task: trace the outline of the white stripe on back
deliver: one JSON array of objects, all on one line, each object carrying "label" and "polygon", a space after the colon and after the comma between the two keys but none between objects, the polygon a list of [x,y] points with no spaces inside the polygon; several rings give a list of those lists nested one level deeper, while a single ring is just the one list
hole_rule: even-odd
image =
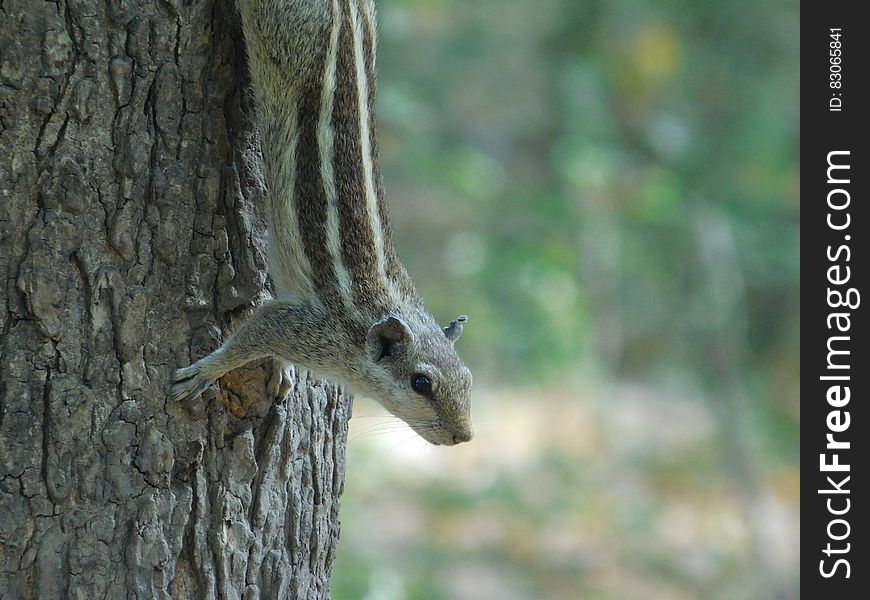
[{"label": "white stripe on back", "polygon": [[386,275],[383,231],[379,213],[377,195],[374,188],[373,161],[372,161],[369,125],[368,90],[368,83],[365,66],[363,47],[362,29],[357,3],[352,0],[350,2],[353,45],[357,83],[357,94],[360,130],[360,140],[363,168],[364,189],[367,210],[368,222],[372,229],[376,255],[378,275],[383,283],[388,293],[397,302],[398,296],[392,282]]},{"label": "white stripe on back", "polygon": [[327,248],[331,256],[340,294],[347,309],[353,308],[351,292],[351,277],[342,260],[337,195],[337,190],[333,165],[334,145],[334,133],[332,121],[333,106],[336,87],[336,70],[338,41],[342,18],[338,0],[333,0],[333,21],[327,53],[323,82],[317,135],[322,179],[327,202],[326,217]]}]

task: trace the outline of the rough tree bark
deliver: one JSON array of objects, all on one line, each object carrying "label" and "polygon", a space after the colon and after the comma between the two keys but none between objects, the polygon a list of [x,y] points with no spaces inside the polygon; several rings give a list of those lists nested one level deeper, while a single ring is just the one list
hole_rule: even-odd
[{"label": "rough tree bark", "polygon": [[219,391],[182,406],[167,401],[168,374],[217,346],[223,334],[267,293],[263,249],[264,192],[247,96],[243,41],[232,0],[0,0],[0,509],[0,598],[324,598],[338,538],[338,500],[342,490],[349,399],[337,389],[300,376],[285,402],[273,402],[265,392],[271,364],[228,374]]}]

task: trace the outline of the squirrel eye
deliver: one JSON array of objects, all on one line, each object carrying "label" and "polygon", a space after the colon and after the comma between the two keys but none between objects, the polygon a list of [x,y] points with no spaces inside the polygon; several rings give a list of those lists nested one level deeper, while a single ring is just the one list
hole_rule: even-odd
[{"label": "squirrel eye", "polygon": [[416,392],[426,396],[431,396],[432,392],[432,384],[431,379],[427,376],[419,373],[413,375],[411,379],[413,388]]}]

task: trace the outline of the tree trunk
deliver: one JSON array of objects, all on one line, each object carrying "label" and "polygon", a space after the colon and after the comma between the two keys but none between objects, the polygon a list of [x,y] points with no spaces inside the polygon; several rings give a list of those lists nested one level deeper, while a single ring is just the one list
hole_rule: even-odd
[{"label": "tree trunk", "polygon": [[244,52],[238,16],[231,0],[0,0],[0,499],[0,598],[325,598],[339,532],[338,501],[343,485],[349,397],[302,374],[285,401],[275,401],[265,393],[272,366],[268,363],[231,373],[201,398],[181,406],[167,400],[169,373],[214,349],[228,330],[268,293],[264,270],[265,202],[256,137],[251,123]]}]

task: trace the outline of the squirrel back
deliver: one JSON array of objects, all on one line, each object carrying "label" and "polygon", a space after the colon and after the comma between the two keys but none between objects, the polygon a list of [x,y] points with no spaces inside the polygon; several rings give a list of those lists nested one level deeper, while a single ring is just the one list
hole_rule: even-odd
[{"label": "squirrel back", "polygon": [[262,147],[271,199],[269,262],[270,273],[282,292],[319,297],[327,307],[346,315],[359,316],[363,325],[397,307],[422,305],[412,281],[397,258],[379,168],[375,118],[376,75],[375,66],[376,35],[374,5],[370,0],[336,0],[284,1],[254,0],[243,3],[243,21],[253,84],[257,94]]}]

